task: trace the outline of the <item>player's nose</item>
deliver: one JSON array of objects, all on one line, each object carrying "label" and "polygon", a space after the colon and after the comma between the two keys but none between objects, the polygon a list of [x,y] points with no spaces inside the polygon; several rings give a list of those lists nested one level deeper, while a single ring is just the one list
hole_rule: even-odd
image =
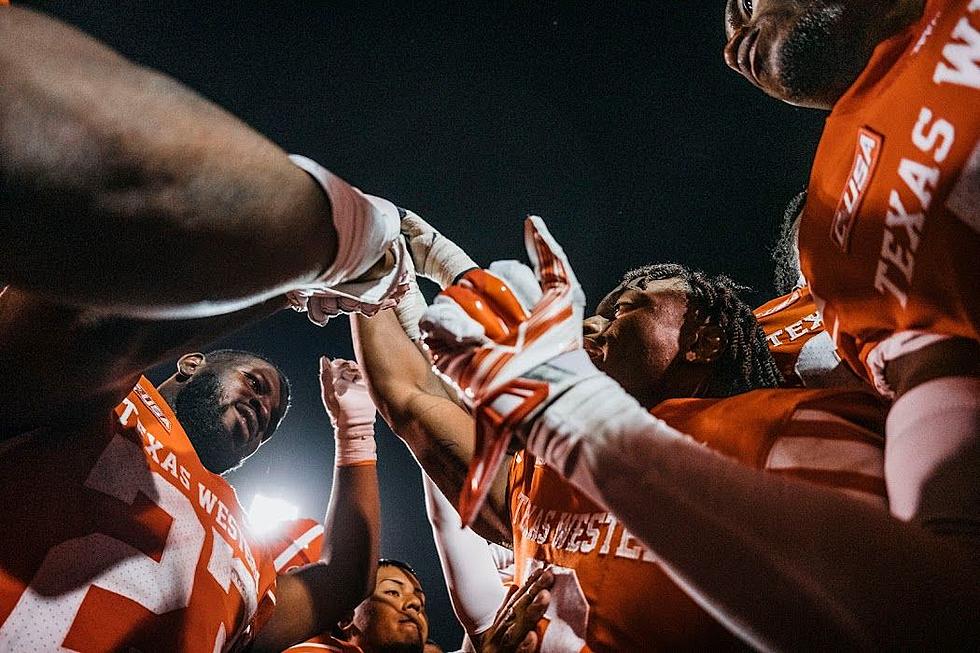
[{"label": "player's nose", "polygon": [[583,321],[583,336],[586,338],[595,338],[601,334],[609,324],[609,320],[599,315],[595,315],[588,318]]}]

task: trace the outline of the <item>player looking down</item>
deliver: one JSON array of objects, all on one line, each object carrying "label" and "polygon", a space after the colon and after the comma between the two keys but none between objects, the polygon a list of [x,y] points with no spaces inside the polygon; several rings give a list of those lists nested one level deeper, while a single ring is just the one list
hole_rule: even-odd
[{"label": "player looking down", "polygon": [[[328,530],[325,560],[278,578],[267,556],[250,541],[246,517],[221,473],[237,465],[275,431],[288,403],[288,386],[273,365],[254,355],[236,352],[182,355],[289,305],[305,309],[317,323],[342,310],[374,311],[391,304],[403,290],[404,249],[398,234],[398,213],[390,203],[363,194],[308,160],[289,156],[234,118],[163,75],[132,64],[92,39],[35,12],[9,7],[0,10],[0,84],[0,281],[0,461],[4,526],[0,551],[0,647],[4,650],[227,650],[248,645],[254,650],[279,650],[324,630],[369,593],[377,545],[377,493],[372,453],[341,446],[327,521],[345,524]],[[144,369],[179,356],[177,373],[156,389],[142,377]]]},{"label": "player looking down", "polygon": [[[432,374],[428,362],[399,331],[398,321],[388,313],[355,321],[357,352],[383,414],[445,494],[455,498],[465,488],[462,512],[473,511],[482,490],[488,495],[474,525],[483,536],[514,545],[518,580],[543,564],[555,564],[552,600],[542,633],[542,650],[645,650],[649,648],[741,648],[743,644],[685,593],[617,513],[571,485],[529,448],[507,453],[505,434],[534,414],[533,404],[553,397],[544,377],[558,382],[566,375],[561,360],[552,367],[552,359],[582,340],[581,304],[560,303],[544,296],[531,270],[514,262],[494,263],[488,272],[474,268],[473,262],[433,229],[411,216],[403,221],[417,269],[445,284],[458,279],[428,311],[423,324],[438,366],[448,377],[468,379],[462,396],[477,416],[475,440],[473,418],[457,404],[457,394]],[[781,379],[753,315],[730,280],[697,273],[678,265],[656,265],[634,271],[599,305],[601,315],[586,321],[586,349],[598,365],[660,417],[708,447],[693,447],[714,459],[711,449],[796,482],[775,481],[787,494],[805,479],[832,487],[880,510],[883,504],[880,404],[866,392],[776,390]],[[547,369],[539,379],[520,378],[510,385],[492,385],[493,376],[521,363],[524,347]],[[566,340],[542,343],[538,336],[559,325]],[[631,500],[657,513],[657,502],[637,492]],[[580,346],[572,368],[594,369]],[[544,306],[540,319],[528,319],[525,306]],[[498,350],[486,345],[486,333],[502,342]],[[497,456],[511,462],[494,474]],[[595,418],[616,420],[607,410]],[[716,540],[713,557],[725,549]],[[476,473],[464,482],[468,465]],[[542,262],[549,275],[555,266]]]},{"label": "player looking down", "polygon": [[976,262],[980,256],[980,82],[980,4],[974,0],[867,0],[855,1],[731,0],[726,3],[726,62],[763,91],[786,102],[830,110],[812,168],[799,234],[802,267],[826,327],[843,359],[885,396],[895,400],[888,419],[887,469],[891,509],[898,518],[914,521],[935,533],[980,547],[980,364],[980,274]]}]

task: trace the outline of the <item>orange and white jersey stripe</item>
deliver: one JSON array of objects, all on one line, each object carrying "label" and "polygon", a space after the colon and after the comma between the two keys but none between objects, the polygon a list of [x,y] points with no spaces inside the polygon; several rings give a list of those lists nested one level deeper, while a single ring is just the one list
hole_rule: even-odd
[{"label": "orange and white jersey stripe", "polygon": [[[575,650],[611,651],[642,650],[745,650],[745,646],[683,592],[659,566],[656,556],[636,540],[615,517],[569,485],[555,472],[520,451],[511,466],[509,488],[518,578],[522,582],[533,569],[550,563],[562,574],[551,594],[564,607],[561,618],[550,622],[542,640],[542,651]],[[724,399],[680,399],[663,402],[650,412],[704,445],[751,467],[829,487],[886,508],[883,474],[883,449],[884,405],[869,391],[776,389],[756,391]]]},{"label": "orange and white jersey stripe", "polygon": [[74,650],[174,650],[207,652],[230,650],[246,644],[273,610],[275,575],[271,562],[252,541],[243,511],[230,484],[204,468],[170,407],[146,379],[142,379],[105,422],[87,430],[36,431],[7,442],[0,453],[0,507],[5,525],[0,538],[0,649],[5,651]]},{"label": "orange and white jersey stripe", "polygon": [[324,531],[323,524],[313,519],[303,518],[281,523],[270,533],[260,538],[259,542],[273,562],[277,574],[283,574],[295,568],[320,561],[324,539]]}]

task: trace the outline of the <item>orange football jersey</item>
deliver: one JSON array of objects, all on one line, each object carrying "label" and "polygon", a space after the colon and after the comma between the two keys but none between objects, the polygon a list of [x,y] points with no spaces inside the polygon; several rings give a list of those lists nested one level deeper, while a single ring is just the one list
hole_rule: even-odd
[{"label": "orange football jersey", "polygon": [[236,649],[247,643],[274,606],[275,573],[270,559],[250,541],[243,511],[230,484],[204,468],[172,411],[148,380],[142,379],[105,422],[85,432],[53,433],[41,429],[4,443],[0,452],[0,511],[4,516],[4,528],[0,530],[0,651],[74,650],[217,651]]},{"label": "orange football jersey", "polygon": [[[800,356],[804,349],[814,338],[829,339],[822,325],[822,320],[810,293],[808,286],[804,285],[785,295],[776,298],[755,309],[754,313],[766,336],[770,350],[786,382],[786,387],[801,387],[806,385],[798,367]],[[833,342],[828,342],[829,346],[833,349]]]},{"label": "orange football jersey", "polygon": [[829,115],[813,166],[799,236],[802,268],[841,356],[871,380],[874,372],[868,359],[874,349],[895,334],[912,331],[977,339],[980,320],[980,236],[980,4],[973,0],[928,0],[920,21],[876,47],[870,63]]},{"label": "orange football jersey", "polygon": [[307,517],[282,523],[271,533],[266,536],[257,538],[257,545],[262,547],[272,560],[277,574],[285,573],[295,568],[319,561],[322,554],[324,530],[322,523]]},{"label": "orange football jersey", "polygon": [[770,350],[784,378],[784,387],[828,388],[833,387],[860,387],[863,383],[840,357],[830,336],[824,328],[822,319],[807,285],[802,285],[785,295],[778,297],[755,309],[754,313],[766,336]]},{"label": "orange football jersey", "polygon": [[[542,639],[542,652],[580,650],[584,643],[593,651],[742,650],[747,648],[676,586],[658,564],[655,555],[639,543],[611,514],[595,504],[547,467],[539,464],[524,452],[516,454],[508,479],[518,577],[523,582],[532,570],[545,564],[557,565],[553,602],[560,607],[557,619],[552,616]],[[760,390],[725,399],[684,399],[665,401],[650,412],[694,439],[749,466],[828,485],[884,507],[883,446],[884,409],[879,399],[868,391],[778,389]]]}]

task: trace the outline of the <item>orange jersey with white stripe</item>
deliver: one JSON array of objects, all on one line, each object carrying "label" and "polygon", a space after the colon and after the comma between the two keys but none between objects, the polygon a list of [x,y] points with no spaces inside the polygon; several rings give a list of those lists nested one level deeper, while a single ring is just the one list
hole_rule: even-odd
[{"label": "orange jersey with white stripe", "polygon": [[801,355],[809,343],[810,349],[824,341],[833,349],[833,344],[823,328],[822,319],[813,300],[808,286],[803,285],[784,295],[776,298],[755,309],[754,313],[766,336],[770,350],[786,382],[786,387],[801,387],[806,385],[798,367]]},{"label": "orange jersey with white stripe", "polygon": [[778,297],[755,309],[754,313],[767,339],[769,348],[784,378],[784,387],[828,388],[833,387],[860,387],[862,382],[841,359],[831,338],[827,332],[808,285],[803,284],[784,296]]},{"label": "orange jersey with white stripe", "polygon": [[259,543],[273,561],[273,565],[277,574],[285,573],[295,568],[320,561],[324,540],[324,530],[322,522],[307,518],[302,518],[280,524],[273,533],[258,539]]},{"label": "orange jersey with white stripe", "polygon": [[871,378],[874,370],[868,359],[874,349],[894,335],[910,331],[978,339],[980,312],[980,143],[980,4],[975,0],[927,0],[921,20],[877,47],[867,67],[829,115],[813,166],[799,237],[802,268],[842,357]]},{"label": "orange jersey with white stripe", "polygon": [[93,651],[125,650],[211,652],[236,649],[248,642],[274,607],[275,574],[270,559],[248,539],[243,511],[230,484],[204,468],[169,406],[146,379],[142,379],[103,424],[89,430],[60,434],[39,430],[8,441],[0,449],[0,509],[5,527],[0,532],[0,651],[78,650]]},{"label": "orange jersey with white stripe", "polygon": [[[747,648],[678,588],[658,564],[655,556],[637,541],[611,513],[596,505],[547,467],[538,464],[524,452],[517,453],[510,471],[509,490],[518,577],[523,581],[532,570],[544,564],[557,565],[553,602],[562,607],[562,621],[549,623],[542,642],[542,651],[579,650],[584,642],[592,651],[741,650]],[[868,391],[776,389],[755,391],[726,399],[684,399],[665,401],[650,412],[699,442],[746,465],[830,486],[884,507],[883,448],[884,409],[878,398]]]}]

